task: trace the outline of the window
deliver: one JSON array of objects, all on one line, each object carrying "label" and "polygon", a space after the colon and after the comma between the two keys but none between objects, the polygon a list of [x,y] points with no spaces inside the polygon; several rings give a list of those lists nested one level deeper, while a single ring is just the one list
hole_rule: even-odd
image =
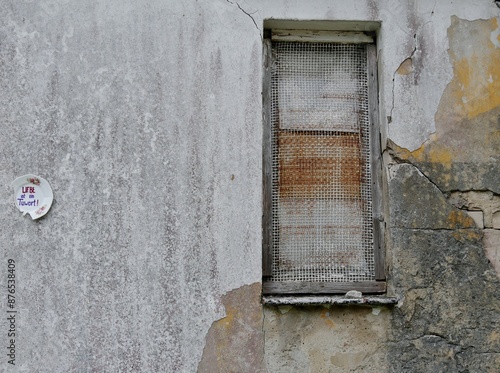
[{"label": "window", "polygon": [[381,154],[377,115],[376,49],[372,35],[361,33],[272,29],[264,42],[264,150],[263,289],[264,294],[343,294],[350,290],[358,290],[364,293],[384,293],[386,288],[381,244],[380,201]]}]

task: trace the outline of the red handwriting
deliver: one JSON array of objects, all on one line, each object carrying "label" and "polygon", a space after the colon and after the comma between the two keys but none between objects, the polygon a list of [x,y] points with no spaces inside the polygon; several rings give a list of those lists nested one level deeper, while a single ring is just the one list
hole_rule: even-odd
[{"label": "red handwriting", "polygon": [[35,188],[30,186],[26,186],[22,187],[22,193],[30,193],[34,194],[35,192]]}]

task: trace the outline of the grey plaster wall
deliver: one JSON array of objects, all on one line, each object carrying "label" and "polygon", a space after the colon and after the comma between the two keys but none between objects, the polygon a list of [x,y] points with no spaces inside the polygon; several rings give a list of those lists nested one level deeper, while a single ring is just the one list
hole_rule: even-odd
[{"label": "grey plaster wall", "polygon": [[[498,135],[499,73],[489,62],[498,60],[500,11],[492,0],[473,5],[466,1],[302,1],[156,0],[146,1],[0,0],[0,224],[2,284],[6,284],[7,258],[16,261],[16,366],[9,365],[4,353],[0,370],[26,372],[233,372],[426,371],[494,372],[499,363],[498,278],[486,255],[500,257],[497,230],[492,223],[484,233],[463,210],[488,211],[494,222],[492,206],[447,200],[455,191],[487,191],[498,198]],[[261,273],[261,53],[263,20],[269,19],[381,21],[378,39],[380,118],[385,149],[387,245],[390,292],[404,297],[397,308],[264,308],[259,304]],[[56,198],[50,213],[37,222],[17,212],[10,183],[25,172],[41,175],[51,183]],[[2,301],[1,345],[7,345],[6,301]],[[478,136],[464,137],[468,127],[477,129]]]},{"label": "grey plaster wall", "polygon": [[[261,140],[260,87],[261,43],[259,33],[241,12],[225,2],[121,1],[2,1],[0,37],[1,199],[2,285],[7,271],[7,257],[17,261],[17,304],[16,369],[23,372],[144,371],[196,371],[210,325],[225,313],[220,297],[229,290],[260,281],[260,200]],[[54,191],[55,202],[49,214],[38,222],[23,216],[15,209],[10,182],[17,176],[30,172],[48,179]],[[7,344],[5,304],[2,300],[2,346]],[[2,352],[1,369],[10,369]]]}]

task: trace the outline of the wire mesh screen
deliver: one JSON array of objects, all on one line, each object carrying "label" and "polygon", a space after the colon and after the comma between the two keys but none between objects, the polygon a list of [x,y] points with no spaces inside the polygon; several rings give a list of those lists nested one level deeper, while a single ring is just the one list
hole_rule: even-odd
[{"label": "wire mesh screen", "polygon": [[273,174],[272,179],[272,281],[353,282],[374,280],[374,263],[369,140],[367,61],[366,46],[319,43],[273,42],[272,91],[271,95],[272,151]]}]

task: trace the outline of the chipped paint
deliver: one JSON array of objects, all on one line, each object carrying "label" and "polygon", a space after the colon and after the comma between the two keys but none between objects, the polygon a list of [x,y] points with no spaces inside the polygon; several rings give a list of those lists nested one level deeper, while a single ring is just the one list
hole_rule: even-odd
[{"label": "chipped paint", "polygon": [[413,72],[413,63],[412,58],[407,58],[401,63],[399,67],[396,71],[397,74],[402,75],[408,75]]}]

